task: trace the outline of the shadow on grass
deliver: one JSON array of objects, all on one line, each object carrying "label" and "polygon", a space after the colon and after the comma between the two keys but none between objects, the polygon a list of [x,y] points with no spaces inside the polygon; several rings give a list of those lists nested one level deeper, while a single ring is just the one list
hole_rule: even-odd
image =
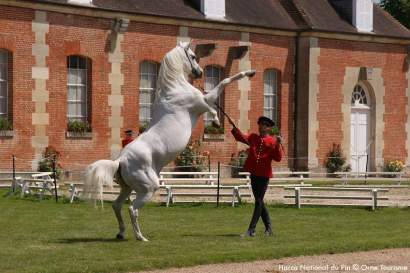
[{"label": "shadow on grass", "polygon": [[126,239],[121,240],[114,238],[104,238],[98,237],[100,238],[65,238],[57,240],[56,242],[62,244],[67,244],[84,243],[107,242],[119,243],[129,241]]},{"label": "shadow on grass", "polygon": [[185,237],[216,237],[240,237],[240,234],[183,234],[180,236]]}]

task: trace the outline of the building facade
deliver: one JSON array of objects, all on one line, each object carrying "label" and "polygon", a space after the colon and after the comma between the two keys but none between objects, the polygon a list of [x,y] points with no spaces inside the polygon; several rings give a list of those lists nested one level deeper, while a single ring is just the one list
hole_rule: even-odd
[{"label": "building facade", "polygon": [[[180,41],[193,41],[193,49],[206,45],[215,49],[200,58],[199,63],[205,72],[202,79],[194,81],[194,85],[207,91],[225,77],[247,69],[256,69],[254,78],[242,80],[227,87],[220,103],[243,132],[257,131],[257,116],[267,115],[275,120],[285,140],[286,160],[275,167],[298,169],[320,169],[333,143],[339,144],[353,169],[377,169],[393,158],[409,163],[410,131],[409,107],[410,93],[409,50],[410,32],[383,11],[368,0],[304,0],[282,1],[259,0],[254,3],[246,0],[157,1],[127,0],[120,3],[98,0],[60,0],[16,1],[0,0],[0,89],[0,118],[11,126],[0,133],[0,169],[10,169],[12,155],[16,156],[17,169],[36,169],[46,147],[52,146],[61,154],[60,163],[65,170],[79,169],[96,160],[104,158],[115,158],[121,150],[121,138],[125,129],[131,129],[135,131],[149,123],[155,94],[156,77],[162,57]],[[213,129],[206,115],[193,131],[193,140],[201,140],[201,149],[209,151],[213,161],[229,162],[231,155],[245,148],[232,139],[229,122],[222,122],[223,131],[212,134]],[[81,135],[75,130],[85,130]]]}]

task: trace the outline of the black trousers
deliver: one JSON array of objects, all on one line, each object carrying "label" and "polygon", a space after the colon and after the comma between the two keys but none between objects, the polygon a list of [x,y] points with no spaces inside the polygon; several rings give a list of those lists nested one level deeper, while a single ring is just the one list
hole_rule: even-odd
[{"label": "black trousers", "polygon": [[269,177],[263,177],[251,175],[251,184],[253,193],[255,200],[255,205],[252,218],[249,226],[249,230],[254,231],[256,227],[258,221],[260,217],[261,217],[266,229],[271,229],[271,222],[267,208],[266,208],[263,200],[269,183]]}]

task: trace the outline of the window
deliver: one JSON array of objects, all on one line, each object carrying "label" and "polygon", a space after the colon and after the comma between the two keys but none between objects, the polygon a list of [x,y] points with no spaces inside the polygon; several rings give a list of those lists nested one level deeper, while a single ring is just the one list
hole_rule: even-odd
[{"label": "window", "polygon": [[139,97],[139,118],[140,126],[146,125],[151,121],[153,108],[152,106],[155,99],[156,83],[157,82],[158,70],[159,65],[157,63],[145,61],[140,64],[140,74]]},{"label": "window", "polygon": [[88,90],[89,62],[86,57],[76,56],[68,56],[67,59],[67,69],[68,73],[67,78],[67,115],[68,121],[77,121],[88,122],[88,117],[89,109],[87,109],[88,103]]},{"label": "window", "polygon": [[0,118],[7,119],[9,118],[8,112],[9,96],[9,92],[8,88],[9,82],[8,75],[9,65],[9,55],[8,51],[4,50],[0,50]]},{"label": "window", "polygon": [[356,85],[353,92],[352,93],[352,97],[351,104],[354,105],[358,105],[360,104],[367,105],[368,103],[367,99],[366,94],[362,86],[360,85]]},{"label": "window", "polygon": [[[205,69],[204,73],[205,77],[205,84],[204,86],[205,92],[208,92],[214,88],[220,83],[222,75],[222,70],[220,67],[214,66],[210,65],[212,66],[206,66]],[[213,120],[213,116],[208,112],[204,114],[204,118],[205,126],[207,126],[211,125]],[[222,95],[218,97],[218,99],[217,103],[223,108],[223,93]],[[222,122],[221,114],[219,109],[217,109],[219,119]]]},{"label": "window", "polygon": [[274,69],[269,69],[264,71],[264,109],[263,115],[270,118],[277,124],[278,114],[278,110],[277,81],[277,73]]}]

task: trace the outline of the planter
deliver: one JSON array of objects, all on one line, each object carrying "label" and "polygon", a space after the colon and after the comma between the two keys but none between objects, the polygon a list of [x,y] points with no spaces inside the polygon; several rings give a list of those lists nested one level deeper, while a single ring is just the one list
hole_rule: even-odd
[{"label": "planter", "polygon": [[223,134],[208,134],[204,133],[203,138],[205,140],[218,140],[223,141],[225,137],[225,135]]},{"label": "planter", "polygon": [[10,138],[14,136],[14,131],[12,130],[0,130],[0,138]]},{"label": "planter", "polygon": [[66,134],[66,138],[85,139],[92,139],[92,132],[77,132],[67,131]]}]

